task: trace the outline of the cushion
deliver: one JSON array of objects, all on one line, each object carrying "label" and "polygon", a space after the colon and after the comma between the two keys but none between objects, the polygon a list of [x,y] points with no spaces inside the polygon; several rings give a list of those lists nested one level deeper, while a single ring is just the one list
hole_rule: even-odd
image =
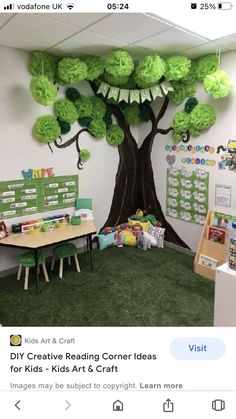
[{"label": "cushion", "polygon": [[[27,252],[19,257],[19,263],[24,267],[35,267],[35,260],[34,253],[30,252]],[[45,263],[46,258],[40,253],[39,252],[38,259],[38,263],[41,264]]]},{"label": "cushion", "polygon": [[155,239],[156,241],[156,246],[162,248],[164,247],[164,239],[165,229],[160,227],[155,226],[151,226],[149,232]]},{"label": "cushion", "polygon": [[135,235],[131,234],[128,234],[124,235],[124,245],[129,246],[131,246],[136,247],[137,245],[137,240]]},{"label": "cushion", "polygon": [[109,247],[111,247],[115,245],[115,234],[114,232],[106,235],[99,234],[97,237],[98,237],[98,241],[100,250],[103,250]]},{"label": "cushion", "polygon": [[57,246],[53,249],[53,253],[55,257],[59,258],[63,258],[67,257],[72,256],[78,253],[78,250],[76,246],[72,243],[64,243],[64,244]]}]

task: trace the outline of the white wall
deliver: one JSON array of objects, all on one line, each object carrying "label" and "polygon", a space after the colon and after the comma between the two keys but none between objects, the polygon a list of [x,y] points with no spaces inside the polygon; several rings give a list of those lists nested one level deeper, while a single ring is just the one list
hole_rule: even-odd
[{"label": "white wall", "polygon": [[[222,144],[226,145],[229,139],[236,139],[236,74],[235,66],[236,58],[236,52],[231,52],[222,55],[221,68],[229,74],[233,83],[233,92],[229,97],[219,100],[211,99],[204,91],[201,84],[196,95],[200,103],[209,103],[215,106],[217,114],[217,119],[215,125],[198,137],[192,138],[188,144],[197,145],[209,145],[215,147]],[[215,207],[216,210],[228,214],[236,214],[236,173],[228,170],[218,170],[218,165],[213,167],[192,165],[184,165],[191,169],[198,167],[204,168],[209,171],[209,208]],[[166,171],[169,166],[166,161],[167,154],[172,154],[176,156],[176,161],[175,166],[179,168],[183,166],[181,162],[182,157],[198,157],[214,159],[218,162],[221,154],[215,154],[206,153],[202,154],[194,153],[195,154],[180,152],[166,152],[163,147],[167,144],[174,144],[171,134],[166,135],[157,135],[155,141],[152,153],[152,161],[156,186],[156,192],[165,214],[166,206]],[[189,245],[192,250],[196,250],[202,229],[202,226],[167,217],[167,219],[183,240]],[[215,196],[215,186],[217,183],[232,186],[232,204],[230,208],[220,206],[216,207],[214,204]],[[183,109],[183,104],[178,107],[169,104],[168,110],[160,125],[161,128],[167,128],[172,125],[173,117],[177,110]],[[146,135],[147,127],[139,134],[142,136]]]},{"label": "white wall", "polygon": [[[28,88],[31,76],[27,69],[29,53],[19,50],[0,46],[0,59],[1,63],[0,76],[0,116],[1,138],[1,155],[0,180],[22,179],[21,170],[36,167],[54,167],[55,175],[79,174],[79,197],[92,197],[97,229],[102,226],[108,216],[115,184],[115,177],[118,165],[118,152],[116,148],[108,145],[105,139],[99,140],[93,140],[89,134],[83,132],[80,144],[82,148],[87,148],[91,151],[92,155],[82,171],[78,171],[76,164],[77,160],[75,145],[63,150],[54,148],[53,155],[47,146],[41,144],[33,138],[31,131],[37,117],[43,114],[51,113],[51,108],[39,105],[33,101]],[[17,252],[10,248],[6,249],[0,247],[0,271],[17,265],[16,256]],[[82,94],[90,94],[86,83],[81,83],[80,90]],[[63,138],[69,138],[78,131],[79,127],[75,122],[73,131]],[[17,218],[7,220],[7,226],[17,222]],[[20,219],[34,219],[38,217],[34,215],[25,217]],[[60,210],[56,213],[67,212],[64,210]],[[44,216],[53,212],[39,215]]]}]

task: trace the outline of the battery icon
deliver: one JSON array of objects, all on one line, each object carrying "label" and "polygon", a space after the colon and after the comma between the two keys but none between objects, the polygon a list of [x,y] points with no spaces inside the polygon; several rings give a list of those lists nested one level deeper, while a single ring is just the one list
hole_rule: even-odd
[{"label": "battery icon", "polygon": [[234,5],[230,2],[220,2],[222,3],[218,3],[218,6],[217,4],[218,9],[223,10],[231,10],[233,6]]}]

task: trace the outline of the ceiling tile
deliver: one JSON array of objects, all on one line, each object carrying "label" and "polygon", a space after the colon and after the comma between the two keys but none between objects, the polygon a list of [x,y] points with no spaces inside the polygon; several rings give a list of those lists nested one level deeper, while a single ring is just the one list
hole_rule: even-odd
[{"label": "ceiling tile", "polygon": [[234,34],[218,39],[214,40],[215,43],[221,46],[223,46],[230,50],[235,50],[236,48],[236,34]]},{"label": "ceiling tile", "polygon": [[[212,54],[216,53],[219,48],[219,46],[212,42],[209,42],[194,48],[187,49],[180,52],[192,59],[195,59],[208,54]],[[222,52],[226,52],[227,51],[224,47],[224,49],[222,49]]]},{"label": "ceiling tile", "polygon": [[98,33],[117,39],[123,40],[124,42],[131,43],[136,42],[140,40],[161,32],[165,31],[171,28],[172,26],[162,21],[146,15],[140,13],[128,14],[130,13],[123,14],[114,14],[106,19],[92,25],[89,29]]},{"label": "ceiling tile", "polygon": [[140,47],[136,45],[130,45],[126,47],[125,46],[125,50],[130,53],[133,58],[137,60],[141,59],[141,58],[150,53],[152,54],[153,52],[152,50],[142,47]]},{"label": "ceiling tile", "polygon": [[185,49],[200,45],[206,40],[200,37],[199,37],[177,28],[172,28],[158,35],[153,36],[142,41],[135,43],[135,45],[141,46],[152,49],[156,51],[161,54],[167,55],[168,54],[173,54],[184,49]]},{"label": "ceiling tile", "polygon": [[2,45],[14,48],[18,48],[24,50],[31,50],[29,51],[35,50],[39,50],[43,49],[43,48],[41,43],[39,39],[38,42],[29,38],[25,39],[16,35],[13,33],[2,33],[2,31],[0,31],[0,45]]},{"label": "ceiling tile", "polygon": [[0,28],[10,19],[15,15],[13,14],[4,13],[0,14]]},{"label": "ceiling tile", "polygon": [[80,32],[72,37],[50,49],[49,48],[49,52],[56,54],[60,54],[64,53],[74,55],[83,55],[92,54],[96,55],[105,54],[114,48],[124,47],[126,44],[121,41],[115,40],[87,30],[82,30],[84,31]]},{"label": "ceiling tile", "polygon": [[40,16],[36,14],[20,14],[13,18],[1,31],[0,34],[0,39],[5,38],[9,35],[9,39],[13,35],[17,39],[29,40],[29,45],[31,44],[33,49],[35,44],[39,48],[46,48],[50,47],[77,32],[76,28],[72,26],[53,20]]},{"label": "ceiling tile", "polygon": [[106,13],[57,13],[50,14],[40,14],[41,16],[56,20],[57,21],[63,22],[79,28],[84,28],[89,26],[95,22],[96,22],[104,18],[106,18],[110,16],[110,14]]}]

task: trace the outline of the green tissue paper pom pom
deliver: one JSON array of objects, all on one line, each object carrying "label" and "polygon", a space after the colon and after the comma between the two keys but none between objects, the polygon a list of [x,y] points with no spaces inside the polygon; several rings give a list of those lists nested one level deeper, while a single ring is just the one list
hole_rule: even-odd
[{"label": "green tissue paper pom pom", "polygon": [[83,62],[78,58],[63,58],[63,59],[59,61],[58,68],[58,73],[59,77],[63,82],[70,83],[77,83],[81,81],[82,80],[86,79],[87,75],[87,67],[85,63]]},{"label": "green tissue paper pom pom", "polygon": [[218,59],[216,55],[215,54],[213,55],[209,55],[198,59],[196,63],[195,70],[197,80],[202,81],[204,80],[206,76],[216,71],[218,67]]},{"label": "green tissue paper pom pom", "polygon": [[89,127],[90,123],[91,123],[92,119],[91,117],[82,117],[84,118],[79,118],[78,121],[80,126],[85,127]]},{"label": "green tissue paper pom pom", "polygon": [[187,97],[191,96],[196,92],[197,88],[196,84],[195,83],[189,84],[185,84],[181,82],[183,81],[174,81],[171,83],[174,90],[173,92],[169,92],[168,95],[168,96],[172,102],[178,105],[182,103]]},{"label": "green tissue paper pom pom", "polygon": [[119,86],[123,85],[127,83],[129,79],[129,76],[115,76],[107,72],[105,72],[104,78],[106,82],[113,86]]},{"label": "green tissue paper pom pom", "polygon": [[186,76],[189,72],[191,67],[191,59],[190,61],[187,57],[181,56],[172,56],[174,57],[169,57],[166,61],[166,66],[165,75],[168,80],[179,80]]},{"label": "green tissue paper pom pom", "polygon": [[181,80],[183,83],[188,84],[194,83],[196,80],[196,73],[195,71],[196,63],[197,62],[193,61],[191,62],[191,66],[189,71],[186,76],[184,76]]},{"label": "green tissue paper pom pom", "polygon": [[191,129],[189,131],[191,136],[196,137],[200,135],[201,133],[202,132],[193,128],[189,128]]},{"label": "green tissue paper pom pom", "polygon": [[107,137],[107,142],[111,145],[116,146],[120,145],[123,142],[124,138],[124,133],[123,131],[118,125],[112,124],[108,130],[107,129],[107,134],[106,139]]},{"label": "green tissue paper pom pom", "polygon": [[214,108],[212,105],[204,104],[198,104],[193,110],[190,115],[191,126],[191,130],[194,132],[198,132],[207,129],[215,123],[216,119],[216,113]]},{"label": "green tissue paper pom pom", "polygon": [[68,89],[67,87],[65,94],[66,94],[66,98],[72,102],[75,102],[78,98],[79,100],[80,95],[79,91],[76,88],[70,87]]},{"label": "green tissue paper pom pom", "polygon": [[140,120],[143,122],[148,122],[150,119],[150,111],[146,105],[145,104],[141,104],[140,107],[140,114],[139,112]]},{"label": "green tissue paper pom pom", "polygon": [[92,116],[93,109],[93,105],[92,98],[85,96],[79,96],[81,97],[77,100],[76,100],[75,104],[78,114],[78,116],[79,118],[90,117]]},{"label": "green tissue paper pom pom", "polygon": [[115,77],[129,76],[132,72],[134,68],[134,65],[133,60],[129,53],[125,51],[119,50],[118,51],[112,52],[107,56],[105,63],[105,68],[107,72],[111,74]]},{"label": "green tissue paper pom pom", "polygon": [[78,113],[76,108],[72,102],[67,99],[61,99],[55,102],[55,113],[57,117],[61,120],[69,123],[72,124],[76,121],[78,117]]},{"label": "green tissue paper pom pom", "polygon": [[205,90],[209,93],[216,99],[224,98],[230,94],[232,87],[231,81],[229,77],[224,71],[220,70],[216,70],[215,72],[205,77],[204,82],[204,86]]},{"label": "green tissue paper pom pom", "polygon": [[89,150],[87,149],[81,149],[80,154],[80,158],[82,162],[86,162],[91,156],[91,154]]},{"label": "green tissue paper pom pom", "polygon": [[185,104],[185,110],[187,113],[191,113],[192,111],[198,103],[198,101],[196,97],[190,97]]},{"label": "green tissue paper pom pom", "polygon": [[91,98],[93,106],[93,110],[92,115],[94,119],[101,119],[105,116],[106,112],[106,105],[102,99],[98,97],[93,97]]},{"label": "green tissue paper pom pom", "polygon": [[87,75],[86,79],[92,81],[99,77],[99,76],[103,74],[104,70],[104,63],[102,59],[102,58],[94,56],[87,56],[80,59],[86,64],[87,68]]},{"label": "green tissue paper pom pom", "polygon": [[56,139],[60,136],[61,132],[61,129],[57,121],[56,117],[55,117],[51,115],[43,115],[37,119],[35,124],[33,128],[33,133],[34,135],[39,141],[43,143],[52,141]]},{"label": "green tissue paper pom pom", "polygon": [[89,128],[90,133],[97,139],[101,139],[101,138],[105,137],[106,133],[106,126],[105,122],[101,119],[95,119],[91,121]]},{"label": "green tissue paper pom pom", "polygon": [[52,81],[55,79],[56,73],[56,66],[54,57],[53,57],[49,54],[45,52],[39,51],[34,51],[36,52],[32,52],[31,57],[30,55],[29,69],[32,75],[35,76],[40,76],[44,75],[44,76],[48,77],[48,79]]},{"label": "green tissue paper pom pom", "polygon": [[180,111],[175,114],[175,116],[173,122],[173,128],[176,133],[183,133],[188,131],[190,127],[190,115],[183,110]]},{"label": "green tissue paper pom pom", "polygon": [[49,81],[47,77],[45,76],[43,76],[33,77],[30,83],[30,91],[35,101],[40,104],[46,106],[54,103],[56,99],[57,95],[57,89],[55,85]]},{"label": "green tissue paper pom pom", "polygon": [[57,121],[61,129],[61,134],[68,134],[66,133],[70,132],[71,128],[70,124],[67,122],[63,121],[58,118],[57,117]]},{"label": "green tissue paper pom pom", "polygon": [[110,111],[106,111],[106,113],[103,119],[106,124],[107,127],[109,128],[112,124],[112,116]]},{"label": "green tissue paper pom pom", "polygon": [[165,62],[157,55],[153,55],[151,56],[147,56],[143,58],[140,60],[135,72],[135,78],[137,83],[140,88],[145,88],[153,86],[156,83],[160,80],[164,73],[165,69]]},{"label": "green tissue paper pom pom", "polygon": [[181,133],[174,131],[172,133],[172,137],[175,142],[177,143],[182,141],[182,137]]},{"label": "green tissue paper pom pom", "polygon": [[140,116],[140,112],[139,105],[135,103],[134,104],[128,105],[125,109],[124,114],[127,124],[132,125],[139,125],[141,122]]}]

